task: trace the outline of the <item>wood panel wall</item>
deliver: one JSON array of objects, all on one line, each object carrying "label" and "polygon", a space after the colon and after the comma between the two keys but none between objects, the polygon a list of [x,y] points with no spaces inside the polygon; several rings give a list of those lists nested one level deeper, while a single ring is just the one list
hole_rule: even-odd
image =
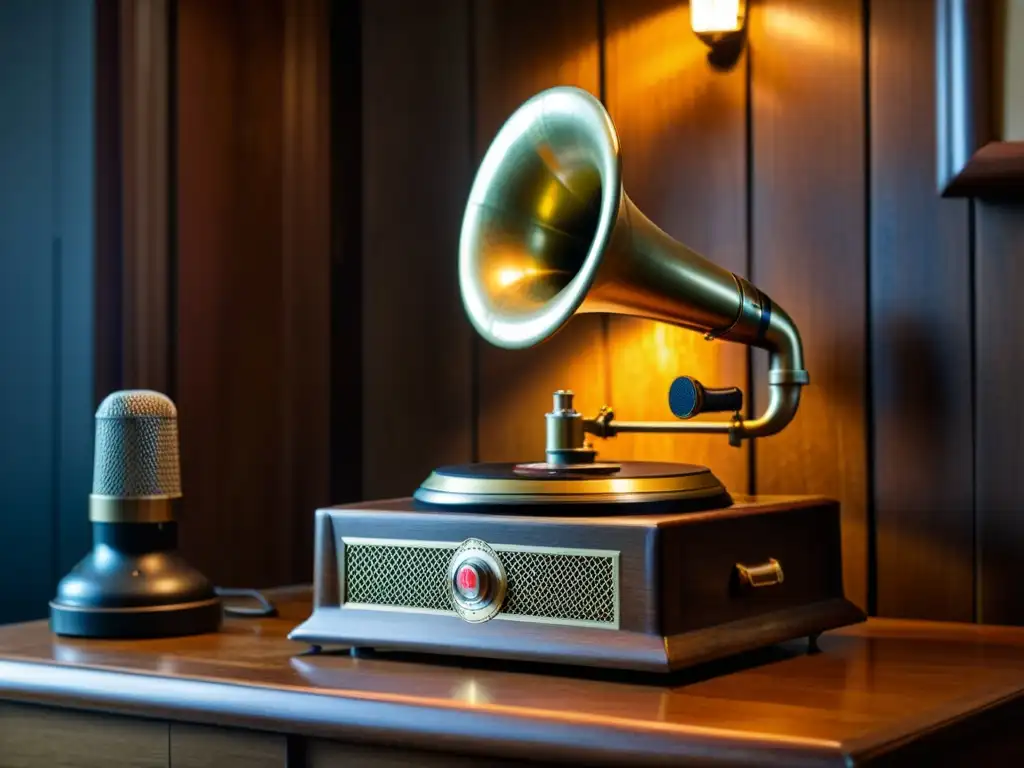
[{"label": "wood panel wall", "polygon": [[[486,0],[470,4],[474,22],[469,43],[472,48],[473,81],[474,169],[505,119],[533,93],[555,85],[573,85],[601,97],[602,81],[600,54],[601,26],[597,3],[592,0],[553,0],[544,4],[543,21],[538,21],[537,6],[531,3],[510,3],[503,0]],[[544,457],[544,414],[551,409],[553,391],[566,388],[576,392],[576,409],[587,412],[595,411],[607,400],[609,355],[605,338],[606,320],[594,316],[578,318],[544,344],[518,352],[500,349],[474,337],[477,398],[475,418],[477,427],[476,458],[482,461],[521,461],[523,457]]]},{"label": "wood panel wall", "polygon": [[1024,589],[1017,575],[1024,549],[1024,485],[1020,469],[1024,460],[1024,424],[1018,406],[1024,373],[1024,325],[1019,297],[1024,284],[1024,203],[1009,204],[974,203],[974,322],[975,510],[975,609],[978,622],[1024,624]]},{"label": "wood panel wall", "polygon": [[[754,487],[758,493],[823,493],[841,500],[845,589],[851,601],[868,607],[868,528],[866,416],[866,218],[865,205],[864,16],[860,0],[779,0],[754,7],[750,22],[751,71],[751,279],[789,311],[801,332],[811,385],[806,388],[796,420],[778,436],[757,442]],[[754,358],[755,399],[760,405],[767,390],[767,369],[759,352]]]},{"label": "wood panel wall", "polygon": [[331,235],[329,197],[330,92],[326,2],[311,0],[207,3],[203,0],[180,0],[176,5],[176,246],[174,258],[177,333],[173,350],[181,441],[184,502],[180,522],[182,551],[221,586],[262,586],[310,579],[312,510],[330,501],[330,337]]},{"label": "wood panel wall", "polygon": [[[735,273],[748,276],[746,174],[747,109],[746,90],[749,63],[745,57],[721,72],[708,64],[708,48],[690,32],[688,7],[672,0],[646,0],[628,3],[607,3],[605,8],[606,105],[620,135],[625,191],[639,208],[670,235]],[[621,419],[672,420],[667,401],[668,385],[679,375],[696,375],[706,386],[746,386],[747,352],[743,346],[705,340],[698,334],[646,320],[614,316],[608,320],[609,398]],[[744,493],[750,485],[749,444],[733,449],[722,436],[627,435],[613,439],[603,448],[610,456],[625,459],[658,459],[708,465],[728,488]]]},{"label": "wood panel wall", "polygon": [[733,491],[824,493],[842,501],[845,581],[850,598],[875,613],[919,618],[1024,622],[1022,588],[1012,567],[1024,549],[1024,495],[1016,478],[1024,457],[1016,402],[1024,331],[1015,313],[1024,212],[1018,205],[939,200],[935,188],[933,0],[760,0],[751,4],[747,44],[737,62],[716,65],[690,31],[687,4],[670,0],[472,0],[330,4],[312,0],[177,0],[176,65],[176,333],[172,351],[181,411],[188,518],[183,524],[187,552],[220,581],[261,584],[305,578],[308,517],[316,504],[406,494],[438,463],[537,458],[543,447],[543,419],[553,389],[572,388],[585,412],[610,402],[624,419],[667,419],[666,390],[674,375],[692,374],[712,386],[743,385],[751,414],[766,402],[765,355],[643,320],[585,317],[535,349],[512,352],[492,348],[469,331],[454,278],[459,221],[476,165],[503,121],[528,96],[553,84],[577,84],[603,99],[621,136],[625,188],[637,205],[670,234],[753,281],[788,310],[802,333],[811,380],[795,422],[780,435],[733,450],[723,438],[622,437],[598,447],[609,457],[670,459],[710,465]]},{"label": "wood panel wall", "polygon": [[470,62],[467,40],[471,32],[469,7],[462,2],[385,0],[362,5],[362,108],[351,117],[362,122],[362,350],[349,375],[362,377],[362,401],[349,407],[353,418],[362,418],[362,495],[376,498],[407,495],[434,465],[470,461],[472,452],[472,338],[459,300],[455,258],[462,207],[471,183]]},{"label": "wood panel wall", "polygon": [[935,192],[935,36],[924,33],[934,27],[934,4],[930,0],[896,3],[875,0],[871,5],[869,80],[870,99],[869,236],[871,378],[877,566],[877,603],[880,614],[970,621],[974,615],[974,506],[971,248],[968,201],[940,199]]},{"label": "wood panel wall", "polygon": [[92,474],[92,415],[97,403],[94,398],[94,171],[93,154],[95,14],[90,4],[35,0],[14,0],[0,4],[0,181],[0,584],[0,623],[44,616],[59,579],[89,550],[87,500]]}]

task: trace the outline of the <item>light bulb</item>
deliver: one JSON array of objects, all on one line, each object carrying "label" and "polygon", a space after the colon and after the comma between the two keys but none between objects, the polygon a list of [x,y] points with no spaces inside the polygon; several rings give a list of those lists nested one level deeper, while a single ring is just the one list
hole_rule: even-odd
[{"label": "light bulb", "polygon": [[714,36],[738,31],[742,28],[744,20],[745,4],[744,0],[690,0],[691,26],[694,32],[703,38],[709,35]]}]

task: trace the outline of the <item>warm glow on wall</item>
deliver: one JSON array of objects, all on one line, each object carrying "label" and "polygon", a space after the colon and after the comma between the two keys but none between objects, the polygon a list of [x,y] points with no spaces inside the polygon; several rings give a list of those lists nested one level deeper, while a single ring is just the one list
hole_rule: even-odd
[{"label": "warm glow on wall", "polygon": [[712,43],[724,36],[740,31],[744,26],[746,0],[691,0],[690,6],[691,26],[694,32],[706,42]]}]

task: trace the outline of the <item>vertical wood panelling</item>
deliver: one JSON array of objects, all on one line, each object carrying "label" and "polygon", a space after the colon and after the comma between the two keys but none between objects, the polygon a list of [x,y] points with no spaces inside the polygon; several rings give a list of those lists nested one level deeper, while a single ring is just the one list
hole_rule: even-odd
[{"label": "vertical wood panelling", "polygon": [[87,551],[91,535],[85,509],[91,482],[94,396],[94,161],[94,9],[91,3],[66,3],[55,0],[18,0],[0,4],[0,70],[10,77],[0,77],[0,239],[0,583],[11,586],[0,594],[0,623],[45,617],[57,581]]},{"label": "vertical wood panelling", "polygon": [[[715,70],[707,60],[708,48],[691,32],[688,7],[674,0],[645,0],[641,2],[605,3],[607,106],[620,136],[625,191],[641,210],[670,235],[732,271],[746,273],[746,62],[743,58],[728,71]],[[611,401],[620,419],[672,420],[667,395],[670,382],[680,374],[693,375],[708,386],[747,386],[746,350],[740,345],[706,342],[698,333],[649,321],[617,317],[609,318],[609,358]],[[731,449],[725,436],[623,435],[609,442],[602,450],[614,458],[674,460],[708,465],[729,489],[743,494],[748,488],[747,447]]]},{"label": "vertical wood panelling", "polygon": [[[281,451],[289,425],[282,416],[291,406],[280,371],[288,361],[285,303],[304,300],[302,296],[284,296],[283,276],[294,276],[296,267],[283,264],[283,86],[284,14],[281,1],[207,3],[202,0],[182,0],[178,7],[178,124],[179,362],[178,397],[184,496],[181,529],[182,551],[220,585],[265,586],[308,577],[294,566],[294,508],[283,508],[290,470],[283,469]],[[327,354],[315,338],[306,338],[302,354]],[[327,413],[326,404],[309,400],[304,414]],[[304,252],[301,259],[327,258],[327,254]]]},{"label": "vertical wood panelling", "polygon": [[1024,204],[976,204],[976,457],[976,502],[978,549],[978,620],[985,623],[1024,624],[1024,582],[1018,577],[1024,545],[1024,485],[1021,478],[1024,465],[1024,411],[1019,406],[1024,375],[1024,321],[1021,298],[1024,274]]},{"label": "vertical wood panelling", "polygon": [[409,495],[436,465],[471,460],[471,395],[470,330],[459,299],[456,261],[460,221],[471,179],[468,50],[468,3],[451,0],[412,2],[385,0],[363,4],[363,308],[362,404],[352,404],[352,418],[363,418],[363,497]]},{"label": "vertical wood panelling", "polygon": [[[575,85],[600,96],[598,0],[550,0],[542,5],[494,0],[479,0],[473,4],[474,12],[476,160],[480,160],[500,127],[522,102],[543,89],[558,85]],[[558,389],[571,389],[577,393],[576,408],[590,415],[605,403],[608,394],[602,317],[586,316],[575,318],[551,339],[526,350],[508,351],[477,340],[479,402],[478,425],[479,460],[487,461],[544,460],[544,414],[551,409],[551,393]]]},{"label": "vertical wood panelling", "polygon": [[[55,204],[58,186],[54,153],[57,122],[55,111],[55,51],[56,5],[29,0],[0,3],[0,87],[0,268],[0,521],[0,579],[11,587],[0,591],[0,621],[16,621],[45,615],[47,601],[52,597],[55,478],[56,374],[56,341],[59,296],[54,294],[59,274],[55,258]],[[20,77],[7,77],[7,73],[25,73]]]},{"label": "vertical wood panelling", "polygon": [[58,204],[57,208],[59,332],[57,346],[59,403],[55,489],[57,516],[57,534],[55,558],[56,576],[61,577],[88,551],[91,541],[91,527],[85,512],[92,481],[95,395],[94,292],[95,149],[94,64],[95,45],[94,6],[90,3],[56,2],[58,22],[56,41],[58,48],[57,134]]},{"label": "vertical wood panelling", "polygon": [[170,354],[171,342],[169,282],[172,268],[169,251],[168,198],[171,192],[168,164],[170,85],[169,75],[170,11],[169,0],[135,0],[120,3],[120,81],[122,194],[121,201],[123,260],[123,385],[127,388],[151,388],[173,395]]},{"label": "vertical wood panelling", "polygon": [[[766,0],[753,6],[750,22],[752,66],[752,281],[789,312],[801,332],[811,384],[804,391],[799,413],[786,431],[756,444],[756,490],[760,493],[823,493],[841,500],[845,584],[849,598],[864,608],[867,604],[868,524],[866,424],[866,320],[864,31],[861,0]],[[753,361],[758,406],[766,395],[767,375],[761,353]]]},{"label": "vertical wood panelling", "polygon": [[877,608],[879,615],[933,619],[971,621],[974,609],[974,583],[970,245],[967,200],[943,200],[935,193],[935,48],[933,0],[873,0],[870,15],[870,106],[871,360],[874,431],[873,463],[877,544]]},{"label": "vertical wood panelling", "polygon": [[329,36],[330,60],[330,158],[329,162],[330,190],[330,359],[328,372],[330,391],[329,413],[323,418],[329,424],[330,499],[334,505],[362,499],[363,451],[362,419],[353,414],[363,401],[362,345],[363,268],[362,229],[363,189],[361,184],[363,159],[361,95],[362,91],[362,40],[361,3],[328,3],[330,17],[325,27]]},{"label": "vertical wood panelling", "polygon": [[279,375],[283,389],[281,467],[284,477],[281,508],[293,524],[294,577],[306,582],[311,578],[313,542],[313,511],[332,502],[330,491],[330,420],[325,417],[331,401],[330,364],[330,237],[331,233],[330,164],[330,0],[288,0],[284,6],[282,187],[283,221],[281,257],[285,359]]},{"label": "vertical wood panelling", "polygon": [[95,139],[95,257],[94,261],[95,299],[94,328],[95,402],[99,402],[109,393],[121,388],[122,374],[122,291],[121,267],[122,253],[121,218],[120,87],[119,0],[96,0],[94,41]]},{"label": "vertical wood panelling", "polygon": [[180,515],[180,537],[183,550],[201,570],[218,565],[208,576],[222,581],[232,566],[221,558],[220,543],[230,522],[220,520],[230,514],[222,508],[223,459],[232,446],[224,422],[224,403],[228,397],[220,369],[225,363],[224,301],[231,287],[224,264],[233,250],[231,233],[236,220],[232,199],[235,163],[232,155],[233,87],[236,81],[235,44],[229,32],[231,3],[215,4],[187,0],[178,3],[177,30],[177,211],[179,302],[177,347],[180,355],[176,399],[178,408],[184,502]]}]

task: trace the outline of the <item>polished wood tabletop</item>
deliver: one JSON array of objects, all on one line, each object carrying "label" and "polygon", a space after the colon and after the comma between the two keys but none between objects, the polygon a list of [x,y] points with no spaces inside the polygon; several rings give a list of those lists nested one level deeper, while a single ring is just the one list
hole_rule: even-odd
[{"label": "polished wood tabletop", "polygon": [[600,763],[667,764],[693,758],[700,764],[846,765],[900,757],[900,764],[918,754],[971,755],[975,763],[989,754],[1024,759],[1016,724],[1024,714],[1024,629],[875,619],[822,636],[818,653],[808,653],[806,643],[792,643],[668,677],[420,657],[354,658],[345,653],[312,655],[285,635],[309,613],[309,591],[298,588],[274,593],[281,615],[267,619],[228,619],[221,633],[187,638],[128,642],[59,639],[41,622],[0,627],[0,699],[301,734],[363,743],[384,743],[499,757]]}]

